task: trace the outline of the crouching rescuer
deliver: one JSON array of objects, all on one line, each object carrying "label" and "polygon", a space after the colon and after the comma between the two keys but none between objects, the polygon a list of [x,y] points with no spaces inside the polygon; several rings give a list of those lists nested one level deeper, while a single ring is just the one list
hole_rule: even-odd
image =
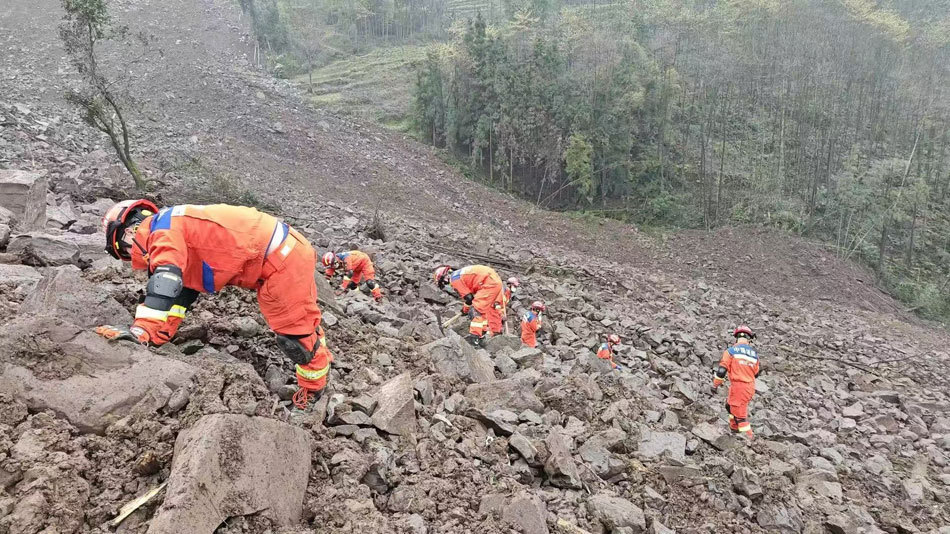
[{"label": "crouching rescuer", "polygon": [[260,309],[269,326],[277,335],[278,345],[295,364],[299,389],[294,396],[294,404],[303,410],[313,398],[319,398],[326,384],[332,356],[326,345],[314,278],[317,255],[305,237],[279,219],[251,208],[225,205],[181,205],[159,209],[149,200],[129,200],[118,203],[105,216],[103,222],[107,242],[106,251],[115,258],[131,262],[132,269],[148,271],[149,277],[144,298],[139,301],[132,327],[99,326],[96,332],[110,339],[127,339],[154,346],[162,345],[173,338],[186,313],[200,293],[214,293],[229,285],[256,291]]},{"label": "crouching rescuer", "polygon": [[369,291],[374,299],[378,302],[383,298],[382,290],[375,278],[375,268],[370,256],[361,251],[353,250],[353,251],[337,253],[327,252],[321,257],[321,262],[325,268],[325,275],[328,281],[336,274],[336,270],[340,269],[344,270],[341,291],[352,291],[358,289],[361,281]]},{"label": "crouching rescuer", "polygon": [[502,330],[502,320],[505,308],[502,281],[494,269],[481,265],[474,265],[455,270],[444,264],[435,270],[433,278],[441,290],[448,284],[455,290],[463,302],[461,313],[469,315],[471,319],[469,331],[471,344],[482,347],[489,331],[493,334],[500,334]]},{"label": "crouching rescuer", "polygon": [[717,392],[728,376],[730,384],[726,406],[729,416],[730,428],[735,432],[743,433],[748,439],[754,438],[748,418],[748,405],[755,393],[755,379],[760,372],[759,361],[756,349],[750,345],[755,336],[749,326],[741,325],[735,329],[733,334],[737,342],[723,352],[718,368],[714,374],[712,389],[713,393]]}]

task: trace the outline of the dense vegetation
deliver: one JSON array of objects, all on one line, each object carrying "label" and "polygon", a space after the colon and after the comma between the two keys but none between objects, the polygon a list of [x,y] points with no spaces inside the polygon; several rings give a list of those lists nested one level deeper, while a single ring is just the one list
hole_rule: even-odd
[{"label": "dense vegetation", "polygon": [[876,270],[880,282],[928,317],[950,317],[950,171],[947,150],[950,2],[941,0],[629,0],[617,2],[534,0],[467,1],[439,0],[297,0],[268,0],[287,21],[289,43],[308,40],[340,51],[411,42],[433,42],[418,71],[412,113],[422,138],[463,158],[487,180],[546,207],[589,211],[649,225],[708,228],[739,223],[763,223],[823,240],[843,257],[863,260]]}]

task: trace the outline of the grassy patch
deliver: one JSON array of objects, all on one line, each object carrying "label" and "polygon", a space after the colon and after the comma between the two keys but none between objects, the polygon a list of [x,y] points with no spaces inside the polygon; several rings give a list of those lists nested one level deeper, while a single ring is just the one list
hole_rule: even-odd
[{"label": "grassy patch", "polygon": [[[407,131],[411,106],[411,90],[415,79],[414,65],[425,57],[425,46],[419,45],[402,46],[376,49],[367,54],[338,60],[316,69],[312,73],[312,92],[308,96],[314,105],[338,112],[375,120],[386,126],[401,131]],[[310,90],[310,76],[304,74],[293,78],[294,83],[304,91]]]}]

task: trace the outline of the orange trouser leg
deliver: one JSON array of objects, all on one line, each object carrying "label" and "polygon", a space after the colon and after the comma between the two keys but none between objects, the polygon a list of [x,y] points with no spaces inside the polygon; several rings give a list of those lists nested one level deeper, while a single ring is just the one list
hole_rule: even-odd
[{"label": "orange trouser leg", "polygon": [[294,239],[293,246],[286,256],[280,256],[286,245],[267,258],[262,275],[264,279],[258,291],[258,300],[261,311],[272,330],[280,334],[298,337],[305,349],[315,354],[308,364],[296,367],[298,384],[303,388],[314,391],[322,390],[325,386],[332,356],[326,345],[320,325],[322,317],[317,302],[317,290],[313,278],[316,262],[315,252],[306,240],[292,231],[287,243]]},{"label": "orange trouser leg", "polygon": [[751,432],[751,426],[748,420],[748,405],[754,395],[755,389],[754,383],[748,382],[731,382],[727,402],[729,408],[730,418],[730,427],[740,432]]},{"label": "orange trouser leg", "polygon": [[502,284],[485,284],[475,295],[472,305],[478,314],[485,318],[492,333],[497,334],[502,333],[502,316],[500,310],[495,307],[496,303],[502,308]]}]

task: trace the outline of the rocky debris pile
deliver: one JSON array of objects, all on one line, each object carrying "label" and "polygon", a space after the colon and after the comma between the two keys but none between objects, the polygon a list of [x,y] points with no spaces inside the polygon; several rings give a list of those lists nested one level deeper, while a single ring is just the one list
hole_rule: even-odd
[{"label": "rocky debris pile", "polygon": [[[527,277],[508,317],[517,334],[517,314],[530,299],[543,298],[549,308],[539,349],[521,347],[517,335],[494,337],[483,349],[474,349],[455,331],[440,332],[436,311],[458,305],[428,285],[432,264],[465,262],[426,248],[427,230],[396,220],[388,241],[368,239],[344,208],[331,207],[325,220],[294,224],[321,248],[359,247],[373,252],[387,297],[381,304],[356,291],[337,298],[318,272],[325,324],[335,358],[327,394],[308,413],[292,412],[289,399],[294,390],[293,367],[278,351],[250,293],[231,289],[198,300],[173,344],[156,351],[100,339],[89,331],[98,324],[128,324],[141,282],[90,244],[101,235],[71,232],[83,214],[102,214],[112,200],[75,201],[67,194],[46,205],[51,216],[46,230],[13,238],[37,243],[29,254],[7,252],[0,270],[3,306],[21,312],[0,337],[3,425],[0,525],[28,524],[25,531],[76,532],[100,529],[122,503],[167,480],[164,496],[131,515],[122,529],[166,533],[187,524],[191,531],[259,532],[303,523],[341,530],[416,532],[514,529],[520,531],[657,532],[751,528],[779,532],[931,531],[950,520],[941,506],[949,492],[947,392],[918,386],[919,373],[875,360],[873,351],[930,351],[929,369],[945,369],[947,352],[921,340],[873,337],[871,318],[785,302],[751,300],[745,313],[763,326],[763,368],[751,414],[757,439],[750,444],[730,434],[723,416],[723,397],[708,394],[709,373],[726,341],[717,334],[741,318],[724,305],[733,296],[722,288],[687,283],[656,296],[643,288],[665,287],[657,278],[607,263],[599,269],[625,275],[622,285],[581,269],[549,275],[543,267]],[[624,369],[616,372],[593,354],[608,332],[624,339],[615,357]],[[80,521],[52,513],[59,479],[69,481],[68,503],[86,513]],[[42,244],[55,239],[74,244],[79,258],[59,266]],[[830,317],[849,328],[827,336]],[[35,470],[45,469],[48,477],[33,485]],[[89,245],[62,236],[90,236]]]},{"label": "rocky debris pile", "polygon": [[[120,168],[73,116],[22,84],[55,87],[62,51],[44,39],[56,31],[33,32],[20,55],[37,63],[0,80],[0,167],[26,169],[4,189],[19,199],[0,209],[0,310],[4,318],[0,370],[0,532],[104,532],[122,504],[168,481],[166,492],[131,515],[117,530],[144,533],[150,528],[244,533],[299,529],[378,532],[728,532],[947,533],[950,439],[947,387],[948,335],[850,298],[856,283],[835,288],[834,299],[816,298],[828,284],[796,292],[795,279],[754,270],[767,292],[754,293],[731,279],[736,271],[689,258],[695,250],[674,254],[663,247],[613,263],[606,258],[619,239],[646,239],[608,223],[581,236],[556,215],[542,214],[448,176],[432,156],[386,133],[331,117],[317,128],[277,82],[250,71],[236,52],[244,30],[220,32],[226,3],[163,2],[166,52],[188,56],[188,83],[175,83],[178,67],[139,77],[159,85],[160,126],[141,125],[144,170],[170,202],[193,202],[212,182],[203,165],[268,179],[258,190],[321,249],[372,249],[387,298],[381,305],[356,292],[337,299],[317,274],[334,364],[327,393],[309,413],[292,413],[293,367],[276,348],[251,293],[229,289],[197,301],[173,345],[158,350],[104,342],[88,332],[97,323],[127,324],[143,282],[103,253],[98,221],[114,199],[129,197]],[[478,351],[437,327],[436,309],[453,313],[458,303],[428,284],[434,264],[468,264],[471,250],[526,267],[509,319],[517,335],[516,314],[537,297],[549,307],[539,349],[521,349],[513,338],[499,338]],[[707,394],[711,370],[737,322],[749,322],[759,331],[763,367],[750,417],[757,437],[751,444],[731,436],[723,416],[724,395]],[[367,218],[353,202],[387,198],[387,241],[366,234]],[[608,332],[624,339],[616,358],[625,370],[612,372],[593,352]],[[205,200],[260,201],[251,192],[219,189]],[[301,165],[311,166],[325,181],[294,189]],[[488,194],[497,220],[472,224],[468,212],[485,208]],[[60,22],[53,10],[29,10],[28,24]],[[208,47],[197,41],[206,34],[233,41]],[[276,486],[255,464],[281,473]],[[720,241],[704,232],[705,250],[716,250]],[[796,266],[778,251],[765,259]],[[674,269],[682,257],[696,269]],[[412,184],[400,190],[388,178]]]}]

